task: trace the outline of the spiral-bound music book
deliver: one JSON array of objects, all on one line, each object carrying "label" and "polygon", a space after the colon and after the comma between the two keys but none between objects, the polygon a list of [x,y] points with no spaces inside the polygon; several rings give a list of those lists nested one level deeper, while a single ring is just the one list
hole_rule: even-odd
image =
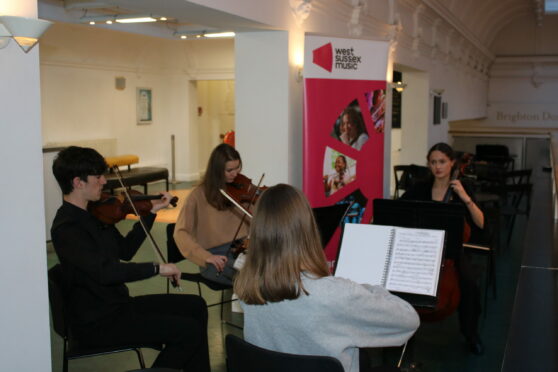
[{"label": "spiral-bound music book", "polygon": [[445,230],[406,228],[391,226],[356,224],[346,224],[336,267],[335,276],[347,278],[362,284],[380,285],[392,292],[408,293],[436,297],[443,253]]}]

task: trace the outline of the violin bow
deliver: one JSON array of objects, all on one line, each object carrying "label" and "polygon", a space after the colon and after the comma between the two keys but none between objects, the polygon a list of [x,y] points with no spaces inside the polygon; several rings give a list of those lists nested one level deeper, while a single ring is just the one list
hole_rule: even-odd
[{"label": "violin bow", "polygon": [[238,208],[247,216],[250,218],[253,218],[252,214],[249,212],[243,207],[223,189],[219,189],[219,190],[223,196],[224,196],[232,203]]},{"label": "violin bow", "polygon": [[[138,216],[139,222],[141,226],[149,240],[157,258],[158,258],[159,263],[166,264],[167,262],[165,258],[157,244],[154,239],[150,231],[146,227],[132,200],[127,188],[124,184],[118,166],[113,166],[113,170],[121,186],[124,190],[124,193],[134,212]],[[171,283],[177,290],[182,291],[182,289],[179,284],[177,280],[171,278]]]}]

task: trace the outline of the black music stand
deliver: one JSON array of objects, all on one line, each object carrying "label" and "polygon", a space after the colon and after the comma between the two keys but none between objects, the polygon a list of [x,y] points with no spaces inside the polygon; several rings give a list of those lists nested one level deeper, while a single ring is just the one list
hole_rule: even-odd
[{"label": "black music stand", "polygon": [[[463,232],[465,217],[465,209],[463,205],[451,203],[445,203],[430,201],[417,201],[382,199],[375,199],[373,202],[373,224],[415,228],[436,229],[445,231],[445,237],[444,258],[458,259],[461,255],[463,248]],[[432,297],[415,295],[404,293],[394,293],[416,306],[424,306],[428,307],[433,306]]]},{"label": "black music stand", "polygon": [[352,205],[352,203],[348,204],[337,204],[324,207],[312,208],[313,212],[320,234],[323,247],[325,248],[334,234],[336,230],[342,223],[347,212]]}]

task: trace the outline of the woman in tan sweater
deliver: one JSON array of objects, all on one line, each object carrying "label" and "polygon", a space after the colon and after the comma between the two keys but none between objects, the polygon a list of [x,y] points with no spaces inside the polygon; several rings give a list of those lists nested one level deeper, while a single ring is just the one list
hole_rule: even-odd
[{"label": "woman in tan sweater", "polygon": [[[178,217],[174,234],[174,238],[180,251],[184,257],[198,265],[203,276],[211,280],[226,284],[232,284],[232,277],[234,273],[232,258],[229,247],[242,220],[242,212],[235,207],[220,193],[219,189],[224,189],[227,183],[231,183],[241,171],[242,163],[239,153],[231,145],[221,144],[214,149],[210,156],[204,178],[199,186],[195,188],[189,196]],[[237,237],[246,237],[248,230],[248,222],[243,222]]]}]

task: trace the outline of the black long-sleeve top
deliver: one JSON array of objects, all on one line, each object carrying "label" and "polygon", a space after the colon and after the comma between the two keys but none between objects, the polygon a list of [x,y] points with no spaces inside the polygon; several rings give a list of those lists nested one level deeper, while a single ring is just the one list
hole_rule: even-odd
[{"label": "black long-sleeve top", "polygon": [[[406,200],[429,201],[433,201],[432,196],[432,190],[434,182],[434,178],[431,178],[426,181],[418,182],[414,185],[401,196],[401,199]],[[473,222],[472,217],[465,204],[455,193],[449,202],[463,205],[466,211],[465,215],[465,219],[471,230],[471,241],[483,241],[485,232],[480,228]],[[468,183],[462,182],[463,187],[473,202],[476,202],[472,188]],[[458,249],[456,250],[459,252],[462,250]]]},{"label": "black long-sleeve top", "polygon": [[[64,202],[57,212],[51,230],[52,240],[55,250],[62,265],[65,281],[65,289],[68,299],[71,323],[76,326],[89,324],[113,314],[130,301],[129,291],[125,283],[148,278],[156,274],[153,263],[138,263],[122,262],[131,260],[145,239],[145,233],[138,222],[124,238],[114,225],[104,225],[88,212],[68,202]],[[150,229],[155,221],[155,213],[142,218],[146,227]]]}]

